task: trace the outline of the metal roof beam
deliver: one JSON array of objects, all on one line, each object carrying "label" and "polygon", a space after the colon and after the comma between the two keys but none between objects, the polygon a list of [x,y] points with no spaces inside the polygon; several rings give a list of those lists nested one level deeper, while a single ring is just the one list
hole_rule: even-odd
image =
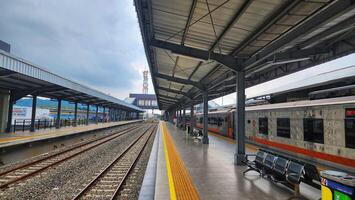
[{"label": "metal roof beam", "polygon": [[354,28],[355,22],[355,18],[353,17],[338,24],[329,28],[326,30],[314,36],[306,41],[300,45],[299,44],[299,48],[303,49],[304,48],[308,48],[316,45],[324,41],[323,39],[330,37],[334,37],[334,33],[336,34],[340,34],[344,32]]},{"label": "metal roof beam", "polygon": [[250,5],[253,1],[254,0],[248,0],[244,2],[244,3],[229,22],[226,27],[218,37],[215,41],[214,43],[210,49],[210,51],[213,51],[218,44],[225,35],[233,26],[245,12]]},{"label": "metal roof beam", "polygon": [[343,0],[341,1],[335,1],[318,13],[288,32],[279,39],[273,43],[267,46],[260,52],[254,55],[250,58],[244,63],[244,69],[248,69],[250,65],[255,65],[259,63],[279,50],[284,46],[294,40],[316,28],[324,22],[330,19],[338,14],[343,11],[348,9],[354,3],[350,0]]},{"label": "metal roof beam", "polygon": [[36,92],[39,96],[41,93],[50,92],[48,93],[52,92],[65,91],[69,89],[65,88],[64,88],[60,86],[49,86],[47,87],[42,87],[42,88],[37,90]]},{"label": "metal roof beam", "polygon": [[216,53],[212,51],[208,51],[180,45],[164,41],[153,39],[151,39],[150,44],[150,46],[167,50],[171,51],[172,53],[197,59],[202,60],[214,60],[224,65],[232,70],[237,71],[241,70],[240,62],[239,62],[237,58],[233,57],[233,56]]},{"label": "metal roof beam", "polygon": [[176,105],[177,102],[173,101],[169,101],[164,99],[161,99],[161,101],[163,104]]},{"label": "metal roof beam", "polygon": [[270,27],[277,21],[280,19],[299,3],[302,0],[289,0],[289,2],[284,5],[287,5],[283,7],[279,9],[279,10],[274,16],[270,17],[270,20],[268,20],[262,25],[257,30],[244,40],[243,40],[241,44],[236,47],[232,52],[233,56],[234,55],[238,54],[241,50],[247,46],[257,38],[265,31]]},{"label": "metal roof beam", "polygon": [[188,95],[188,93],[183,92],[179,90],[175,90],[163,87],[158,86],[157,89],[172,93],[179,94],[184,96],[190,99],[192,98]]},{"label": "metal roof beam", "polygon": [[197,82],[185,79],[177,78],[178,77],[173,77],[163,74],[157,73],[154,75],[158,78],[166,79],[166,80],[178,83],[183,84],[191,85],[201,90],[204,90],[204,86],[201,84]]},{"label": "metal roof beam", "polygon": [[181,45],[184,45],[185,40],[188,32],[189,28],[192,18],[194,12],[196,7],[197,1],[198,0],[193,0],[191,6],[189,14],[185,27],[182,38]]},{"label": "metal roof beam", "polygon": [[181,100],[174,97],[164,95],[160,95],[159,93],[159,97],[162,98],[173,101],[178,101]]},{"label": "metal roof beam", "polygon": [[1,71],[0,72],[0,77],[5,77],[12,76],[10,75],[17,73],[12,71],[7,70],[3,70]]}]

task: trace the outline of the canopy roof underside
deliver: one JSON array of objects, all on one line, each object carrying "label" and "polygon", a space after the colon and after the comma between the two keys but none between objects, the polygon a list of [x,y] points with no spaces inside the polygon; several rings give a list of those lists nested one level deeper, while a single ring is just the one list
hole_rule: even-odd
[{"label": "canopy roof underside", "polygon": [[[349,0],[233,0],[193,0],[189,1],[169,0],[135,0],[135,4],[152,78],[160,109],[166,109],[192,100],[196,103],[202,102],[201,86],[208,91],[210,100],[231,93],[235,91],[235,74],[237,70],[222,64],[214,59],[209,59],[212,54],[231,56],[238,60],[238,70],[245,72],[246,82],[246,87],[250,87],[351,53],[355,51],[355,16],[355,7],[353,1]],[[158,48],[150,43],[153,40],[208,52],[208,59],[197,59],[187,53],[179,54],[168,48]]]}]

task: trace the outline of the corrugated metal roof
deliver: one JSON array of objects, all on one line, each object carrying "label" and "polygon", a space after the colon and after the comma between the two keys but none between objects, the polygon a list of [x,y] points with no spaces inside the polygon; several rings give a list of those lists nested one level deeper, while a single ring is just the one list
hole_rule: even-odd
[{"label": "corrugated metal roof", "polygon": [[120,107],[126,109],[143,112],[145,111],[124,101],[98,91],[53,73],[46,69],[4,51],[0,50],[0,87],[5,89],[21,91],[22,90],[35,89],[43,91],[39,95],[52,98],[60,98],[71,101],[78,101],[84,103],[88,103],[100,105],[109,105],[113,107]]},{"label": "corrugated metal roof", "polygon": [[[349,21],[355,17],[354,2],[347,0],[252,0],[193,0],[189,1],[167,0],[135,0],[135,4],[148,60],[160,108],[167,109],[175,103],[160,102],[160,95],[176,97],[182,96],[179,102],[188,101],[192,98],[197,102],[201,101],[201,89],[184,83],[184,80],[191,81],[202,85],[212,93],[219,90],[212,98],[236,91],[234,87],[226,88],[226,80],[235,75],[232,69],[213,60],[201,60],[184,55],[175,54],[170,50],[152,47],[150,39],[205,51],[210,55],[212,52],[223,55],[233,56],[241,61],[241,68],[247,72],[247,87],[267,81],[314,65],[355,51],[355,47],[344,47],[330,50],[329,45],[338,44],[337,37],[351,38],[352,33],[343,36],[344,30],[350,31],[355,27]],[[318,45],[304,46],[311,39],[316,38],[325,31],[329,31],[328,37],[322,37]],[[176,95],[158,88],[161,87],[181,91],[188,93],[189,97],[182,95]],[[180,81],[158,78],[155,74],[162,74],[181,79]],[[280,64],[272,64],[281,59],[286,62]],[[308,51],[300,51],[299,46]],[[348,22],[346,25],[340,26],[343,22]],[[271,63],[265,67],[265,63]]]}]

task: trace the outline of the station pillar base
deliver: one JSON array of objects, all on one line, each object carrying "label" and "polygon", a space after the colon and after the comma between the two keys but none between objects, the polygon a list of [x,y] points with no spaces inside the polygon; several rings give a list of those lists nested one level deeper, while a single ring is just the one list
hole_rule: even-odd
[{"label": "station pillar base", "polygon": [[202,139],[202,143],[205,144],[209,144],[209,138],[207,137],[203,137]]},{"label": "station pillar base", "polygon": [[7,90],[0,90],[0,132],[4,132],[6,130],[7,122],[8,113],[9,101],[9,96],[10,98],[9,91]]},{"label": "station pillar base", "polygon": [[245,160],[245,154],[239,154],[235,153],[234,156],[234,164],[237,165],[246,165],[242,162]]}]

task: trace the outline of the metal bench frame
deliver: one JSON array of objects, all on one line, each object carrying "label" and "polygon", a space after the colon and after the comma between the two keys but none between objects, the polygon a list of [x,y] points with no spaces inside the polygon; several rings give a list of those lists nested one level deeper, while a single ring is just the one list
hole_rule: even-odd
[{"label": "metal bench frame", "polygon": [[[254,171],[258,172],[260,176],[265,177],[276,183],[280,183],[288,187],[294,191],[294,195],[288,199],[297,199],[301,198],[300,193],[300,183],[303,182],[315,188],[320,189],[320,177],[319,173],[317,169],[314,165],[293,159],[283,156],[261,149],[259,149],[256,154],[246,154],[244,163],[249,167],[243,172],[244,176],[248,171]],[[250,160],[249,157],[255,157],[255,160]]]}]

